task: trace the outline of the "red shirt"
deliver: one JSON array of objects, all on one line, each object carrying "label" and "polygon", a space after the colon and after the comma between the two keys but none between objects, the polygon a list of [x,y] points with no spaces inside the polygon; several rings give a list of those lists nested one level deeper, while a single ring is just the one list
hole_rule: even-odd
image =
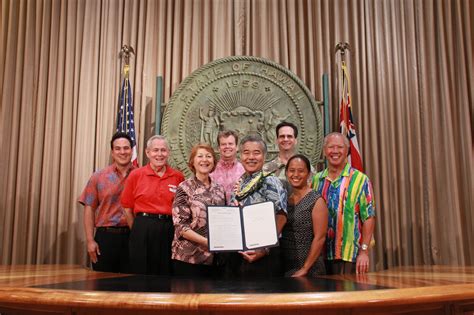
[{"label": "red shirt", "polygon": [[[97,172],[92,175],[78,200],[80,203],[86,206],[90,206],[95,212],[95,227],[110,226],[127,226],[127,224],[122,207],[119,202],[120,195],[123,189],[126,178],[118,170],[115,164],[113,164]],[[135,167],[131,164],[127,172],[127,176]]]},{"label": "red shirt", "polygon": [[149,164],[133,171],[126,180],[125,187],[122,193],[120,201],[123,207],[133,209],[134,213],[143,212],[147,213],[172,215],[172,205],[177,187],[184,179],[183,174],[167,165],[165,172],[161,178],[154,172]]}]

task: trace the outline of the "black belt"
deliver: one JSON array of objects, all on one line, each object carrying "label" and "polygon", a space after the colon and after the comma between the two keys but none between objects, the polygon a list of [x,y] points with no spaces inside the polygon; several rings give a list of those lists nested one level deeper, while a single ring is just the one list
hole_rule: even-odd
[{"label": "black belt", "polygon": [[106,232],[120,234],[129,233],[130,231],[129,227],[123,226],[111,226],[107,227],[97,227],[97,231],[101,231]]},{"label": "black belt", "polygon": [[143,212],[139,212],[135,215],[138,216],[153,218],[161,220],[171,220],[172,218],[172,216],[170,215],[161,214],[147,213]]}]

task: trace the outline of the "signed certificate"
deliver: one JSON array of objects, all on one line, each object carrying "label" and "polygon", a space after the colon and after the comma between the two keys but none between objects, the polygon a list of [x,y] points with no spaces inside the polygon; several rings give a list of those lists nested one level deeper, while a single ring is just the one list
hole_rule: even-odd
[{"label": "signed certificate", "polygon": [[227,251],[236,251],[256,249],[264,247],[278,246],[278,239],[274,207],[273,202],[264,202],[242,207],[232,206],[207,206],[208,222],[208,235],[209,249],[212,252]]}]

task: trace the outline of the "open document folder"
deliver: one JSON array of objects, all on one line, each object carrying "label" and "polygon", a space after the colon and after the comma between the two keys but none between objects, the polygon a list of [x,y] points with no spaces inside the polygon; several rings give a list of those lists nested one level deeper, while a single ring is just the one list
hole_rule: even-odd
[{"label": "open document folder", "polygon": [[213,252],[228,251],[242,251],[274,246],[278,246],[278,238],[274,206],[273,202],[263,202],[242,207],[234,206],[207,206],[208,237],[209,251]]}]

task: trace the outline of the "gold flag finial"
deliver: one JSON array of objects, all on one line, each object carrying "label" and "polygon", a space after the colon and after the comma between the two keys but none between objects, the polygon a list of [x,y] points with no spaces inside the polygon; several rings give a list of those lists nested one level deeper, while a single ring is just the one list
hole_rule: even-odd
[{"label": "gold flag finial", "polygon": [[125,65],[129,66],[131,54],[135,54],[134,50],[132,46],[124,45],[123,45],[119,54],[119,58],[123,58]]},{"label": "gold flag finial", "polygon": [[340,52],[342,56],[345,56],[346,50],[349,51],[350,49],[350,47],[348,43],[346,42],[340,42],[336,45],[335,49],[335,53]]}]

